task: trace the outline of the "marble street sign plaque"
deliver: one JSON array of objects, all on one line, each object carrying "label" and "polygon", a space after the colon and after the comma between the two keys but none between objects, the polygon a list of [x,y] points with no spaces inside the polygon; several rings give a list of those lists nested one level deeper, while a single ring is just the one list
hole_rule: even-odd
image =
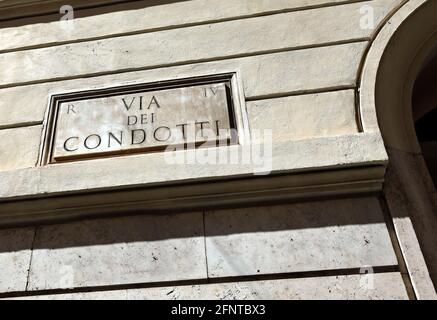
[{"label": "marble street sign plaque", "polygon": [[49,162],[57,162],[80,158],[96,157],[136,152],[148,152],[162,150],[169,146],[196,145],[207,142],[232,141],[230,130],[233,126],[232,115],[228,90],[226,81],[212,84],[190,85],[184,87],[166,88],[126,94],[116,94],[100,97],[90,97],[83,99],[60,101],[56,104],[53,123]]}]

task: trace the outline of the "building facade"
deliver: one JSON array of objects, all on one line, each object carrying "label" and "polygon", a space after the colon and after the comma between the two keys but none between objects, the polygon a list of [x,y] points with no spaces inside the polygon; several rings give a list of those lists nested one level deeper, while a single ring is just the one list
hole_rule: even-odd
[{"label": "building facade", "polygon": [[437,271],[436,115],[437,55],[437,0],[257,0],[69,1],[1,0],[0,5],[0,227],[0,298],[94,299],[436,299]]}]

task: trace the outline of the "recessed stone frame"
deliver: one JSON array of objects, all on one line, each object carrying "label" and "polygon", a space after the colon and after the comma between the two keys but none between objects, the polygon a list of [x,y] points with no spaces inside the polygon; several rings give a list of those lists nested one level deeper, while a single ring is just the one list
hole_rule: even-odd
[{"label": "recessed stone frame", "polygon": [[[228,144],[239,144],[243,143],[245,139],[249,137],[247,129],[247,117],[243,108],[239,107],[239,98],[236,94],[237,90],[237,82],[235,73],[227,73],[225,74],[219,74],[148,83],[144,83],[87,90],[51,94],[44,123],[44,127],[40,153],[40,157],[38,162],[40,166],[57,163],[53,156],[54,141],[56,132],[58,113],[61,103],[67,103],[99,98],[103,98],[117,96],[125,94],[130,94],[149,92],[157,92],[174,89],[205,85],[224,84],[226,88],[227,110],[230,128],[232,131],[233,136],[229,139]],[[112,152],[68,159],[67,161],[89,160],[95,158],[120,156],[139,153],[163,151],[164,147],[159,148],[142,148],[131,150],[112,151]]]},{"label": "recessed stone frame", "polygon": [[373,42],[364,61],[359,87],[359,111],[361,124],[364,132],[381,132],[389,158],[389,162],[384,189],[384,197],[392,217],[397,238],[405,260],[406,272],[410,279],[417,299],[437,299],[434,286],[437,282],[437,253],[435,249],[437,224],[437,192],[426,167],[414,127],[412,97],[415,81],[430,55],[437,49],[437,21],[435,17],[437,10],[437,2],[432,0],[410,0],[405,3],[384,25]]}]

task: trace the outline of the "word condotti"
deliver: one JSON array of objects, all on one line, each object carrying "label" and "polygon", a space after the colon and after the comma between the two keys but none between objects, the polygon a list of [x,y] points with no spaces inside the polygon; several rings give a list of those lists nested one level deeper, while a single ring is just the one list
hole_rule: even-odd
[{"label": "word condotti", "polygon": [[132,129],[128,129],[124,131],[110,131],[103,133],[93,133],[83,136],[73,136],[66,138],[63,144],[63,149],[67,152],[74,152],[78,150],[82,147],[89,150],[102,149],[111,149],[123,146],[148,146],[165,144],[165,145],[178,143],[191,142],[201,142],[221,137],[225,138],[229,130],[220,128],[220,120],[208,121],[194,120],[186,123],[178,124],[173,127],[169,127],[164,125],[156,126],[145,126],[142,128]]}]

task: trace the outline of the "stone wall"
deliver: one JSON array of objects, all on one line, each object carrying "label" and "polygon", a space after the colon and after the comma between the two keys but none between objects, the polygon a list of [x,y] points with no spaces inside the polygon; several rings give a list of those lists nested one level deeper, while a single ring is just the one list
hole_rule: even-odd
[{"label": "stone wall", "polygon": [[[379,134],[364,132],[356,102],[361,67],[368,49],[378,30],[405,1],[399,0],[352,1],[348,0],[276,0],[272,1],[232,0],[193,0],[173,2],[134,10],[125,10],[66,21],[24,25],[0,30],[0,217],[8,217],[0,233],[0,298],[36,298],[197,299],[201,298],[348,299],[406,299],[415,297],[384,201],[380,198],[387,157]],[[236,72],[250,129],[273,129],[273,178],[287,172],[295,184],[264,186],[261,192],[229,180],[250,175],[251,171],[242,165],[231,168],[172,168],[164,165],[160,153],[93,160],[42,167],[38,165],[42,131],[50,94],[136,83],[179,79],[225,72]],[[188,189],[195,190],[197,182],[209,181],[210,194],[195,206],[178,200],[193,197],[163,190],[159,201],[172,198],[172,207],[162,212],[159,206],[131,211],[116,207],[120,194],[113,198],[107,211],[112,216],[88,217],[80,207],[71,203],[74,196],[110,190],[119,191],[125,188],[175,185],[190,181]],[[225,198],[223,189],[213,189],[218,179],[231,181]],[[37,211],[45,218],[21,221],[17,217]],[[251,189],[251,204],[239,199]],[[69,222],[57,220],[67,210]],[[323,172],[332,174],[322,182]],[[220,199],[220,207],[209,206]],[[98,202],[92,202],[85,210],[89,210]],[[239,197],[228,201],[232,193]]]},{"label": "stone wall", "polygon": [[[408,294],[400,272],[396,255],[379,202],[374,196],[343,200],[329,200],[273,206],[184,213],[145,215],[82,221],[66,224],[50,225],[1,231],[1,249],[0,257],[3,273],[0,289],[6,297],[37,295],[53,298],[160,298],[164,299],[235,298],[308,298],[407,299]],[[367,275],[370,270],[375,274]]]}]

